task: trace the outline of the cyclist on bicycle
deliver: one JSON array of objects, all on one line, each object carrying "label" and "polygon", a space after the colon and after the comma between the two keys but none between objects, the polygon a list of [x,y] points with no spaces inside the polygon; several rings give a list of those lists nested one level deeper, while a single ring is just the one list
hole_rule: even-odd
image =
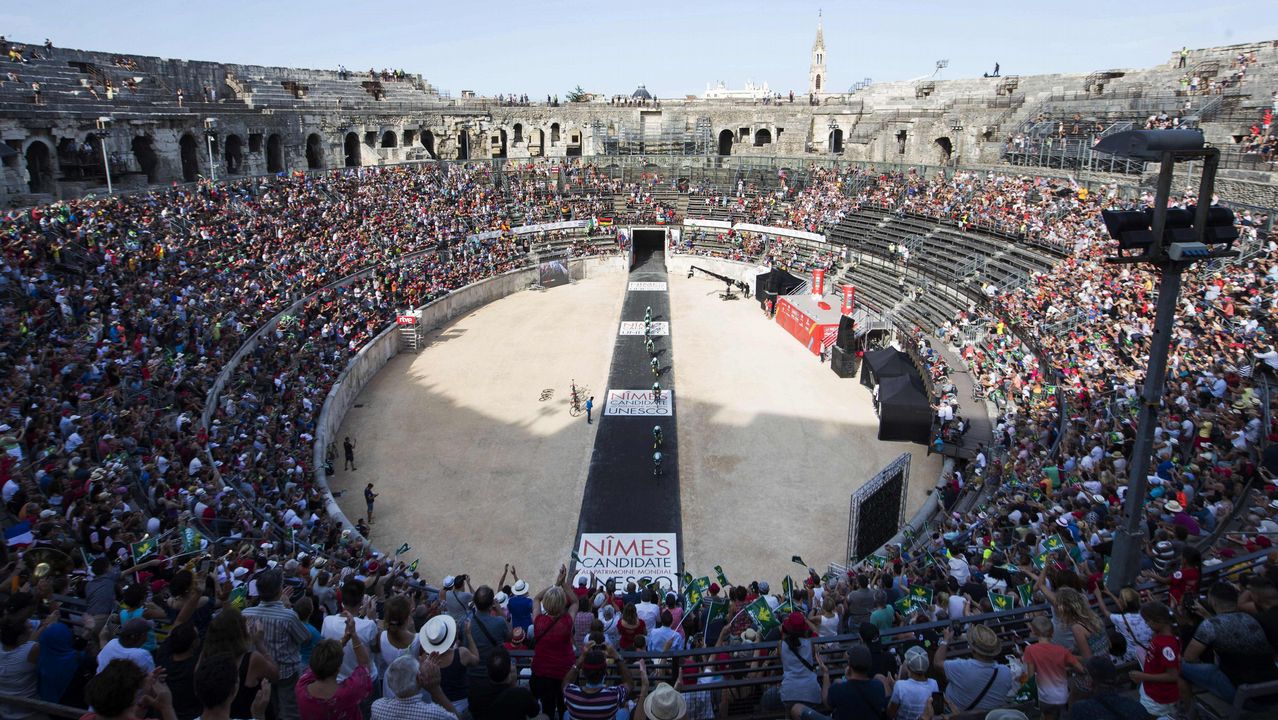
[{"label": "cyclist on bicycle", "polygon": [[658,359],[654,356],[650,360],[651,367],[654,377],[659,376],[660,371]]},{"label": "cyclist on bicycle", "polygon": [[655,450],[661,447],[663,443],[663,435],[661,425],[654,425],[652,430],[653,440],[653,446]]},{"label": "cyclist on bicycle", "polygon": [[652,319],[652,310],[650,306],[647,306],[645,313],[645,322],[650,323]]},{"label": "cyclist on bicycle", "polygon": [[660,402],[661,398],[661,390],[658,382],[654,382],[652,388],[653,394],[653,398],[654,402]]},{"label": "cyclist on bicycle", "polygon": [[646,348],[649,354],[655,356],[655,346],[654,342],[651,337],[647,337],[645,344]]},{"label": "cyclist on bicycle", "polygon": [[658,451],[653,453],[653,473],[655,477],[661,475],[662,469],[662,462],[663,458],[662,453]]}]

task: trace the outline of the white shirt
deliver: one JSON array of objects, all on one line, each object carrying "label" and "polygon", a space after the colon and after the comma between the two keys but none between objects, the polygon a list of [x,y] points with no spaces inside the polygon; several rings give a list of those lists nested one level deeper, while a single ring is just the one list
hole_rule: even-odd
[{"label": "white shirt", "polygon": [[[356,617],[355,622],[356,633],[368,651],[370,659],[372,659],[378,634],[378,626],[376,622],[369,619]],[[328,615],[324,620],[321,630],[321,637],[328,639],[332,639],[340,642],[345,633],[346,625],[345,618],[340,615]],[[353,643],[349,642],[344,647],[344,658],[337,677],[339,683],[343,681],[350,676],[358,665],[353,648]],[[370,675],[374,680],[380,677],[376,662],[370,662],[368,669]]]},{"label": "white shirt", "polygon": [[101,673],[112,660],[121,659],[132,661],[147,674],[151,673],[155,668],[154,660],[150,652],[140,647],[136,648],[127,648],[122,645],[118,638],[114,638],[101,649],[98,655],[97,673]]},{"label": "white shirt", "polygon": [[660,606],[656,604],[644,601],[636,604],[636,612],[639,619],[643,620],[649,632],[658,627],[661,610]]}]

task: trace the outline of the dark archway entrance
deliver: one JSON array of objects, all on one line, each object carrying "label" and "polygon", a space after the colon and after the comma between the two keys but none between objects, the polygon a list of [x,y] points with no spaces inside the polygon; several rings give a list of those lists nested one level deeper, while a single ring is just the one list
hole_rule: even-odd
[{"label": "dark archway entrance", "polygon": [[725,129],[719,134],[718,141],[718,155],[722,156],[726,156],[730,155],[734,139],[733,131]]},{"label": "dark archway entrance", "polygon": [[771,144],[772,140],[771,134],[769,130],[765,128],[756,131],[754,141],[754,146],[762,146]]},{"label": "dark archway entrance", "polygon": [[183,178],[184,182],[192,182],[198,179],[200,172],[198,150],[198,144],[193,134],[187,133],[180,138],[180,156]]},{"label": "dark archway entrance", "polygon": [[505,158],[507,153],[507,134],[504,129],[500,129],[491,136],[491,156],[495,158]]},{"label": "dark archway entrance", "polygon": [[843,131],[839,128],[835,128],[830,133],[828,139],[828,146],[831,153],[839,154],[843,152]]},{"label": "dark archway entrance", "polygon": [[308,136],[306,143],[306,155],[307,165],[309,169],[321,169],[325,167],[322,140],[318,134],[313,133]]},{"label": "dark archway entrance", "polygon": [[465,160],[470,158],[470,142],[468,132],[463,130],[458,133],[458,144],[457,159]]},{"label": "dark archway entrance", "polygon": [[421,138],[422,144],[431,158],[435,159],[437,156],[435,149],[435,137],[432,131],[427,130],[422,133]]},{"label": "dark archway entrance", "polygon": [[952,158],[953,147],[950,138],[944,136],[936,139],[933,143],[938,147],[940,157],[939,157],[941,164],[946,164],[950,162]]},{"label": "dark archway entrance", "polygon": [[272,134],[268,136],[266,144],[266,155],[267,171],[271,173],[277,173],[285,171],[284,153],[281,139],[278,134]]},{"label": "dark archway entrance", "polygon": [[557,123],[552,123],[550,130],[550,141],[552,145],[557,144],[560,140],[560,125]]},{"label": "dark archway entrance", "polygon": [[231,134],[226,137],[224,155],[226,172],[229,174],[240,174],[243,170],[243,142],[239,135]]},{"label": "dark archway entrance", "polygon": [[397,138],[394,131],[388,130],[383,133],[381,141],[381,146],[384,148],[392,148],[397,147]]},{"label": "dark archway entrance", "polygon": [[26,167],[29,177],[29,190],[33,193],[52,193],[54,189],[54,175],[52,159],[49,145],[41,141],[34,141],[27,148],[25,153]]},{"label": "dark archway entrance", "polygon": [[348,132],[344,140],[344,150],[345,156],[344,161],[345,167],[357,167],[361,165],[361,156],[360,139],[358,134],[354,132]]},{"label": "dark archway entrance", "polygon": [[150,136],[138,136],[133,138],[131,145],[132,151],[141,171],[146,177],[148,183],[155,183],[158,179],[158,158],[152,146],[152,140]]}]

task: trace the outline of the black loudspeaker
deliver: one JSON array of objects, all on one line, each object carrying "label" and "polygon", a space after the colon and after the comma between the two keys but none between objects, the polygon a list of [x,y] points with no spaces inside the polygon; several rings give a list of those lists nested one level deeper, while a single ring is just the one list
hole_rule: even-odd
[{"label": "black loudspeaker", "polygon": [[856,377],[859,369],[859,364],[860,360],[853,351],[848,351],[840,348],[837,344],[831,348],[830,368],[841,378],[851,378]]},{"label": "black loudspeaker", "polygon": [[840,348],[846,352],[852,352],[855,339],[854,322],[852,317],[844,315],[840,319],[836,344]]}]

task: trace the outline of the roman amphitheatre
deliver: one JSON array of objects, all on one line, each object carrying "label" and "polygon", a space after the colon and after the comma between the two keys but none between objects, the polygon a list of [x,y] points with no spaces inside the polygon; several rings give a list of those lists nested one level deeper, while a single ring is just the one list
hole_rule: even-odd
[{"label": "roman amphitheatre", "polygon": [[[840,703],[782,677],[818,681],[804,654],[842,673],[867,647],[917,659],[921,647],[952,708],[1036,710],[997,669],[994,695],[968,698],[959,668],[1008,658],[1039,614],[1070,614],[1098,641],[1149,599],[1226,613],[1243,590],[1250,663],[1187,671],[1184,703],[1205,710],[1278,692],[1273,646],[1263,640],[1278,510],[1278,426],[1270,409],[1278,363],[1274,232],[1278,40],[1163,48],[1141,65],[1018,74],[937,60],[911,80],[836,82],[853,21],[839,11],[802,30],[806,85],[782,92],[760,83],[668,97],[654,84],[548,94],[449,92],[415,71],[263,65],[142,54],[8,37],[0,98],[0,363],[10,617],[39,624],[46,653],[103,645],[87,687],[16,654],[13,666],[32,682],[0,689],[0,704],[69,719],[111,706],[111,687],[166,717],[199,717],[199,707],[166,708],[131,665],[162,663],[195,701],[196,661],[240,667],[191,649],[280,622],[289,632],[269,632],[272,717],[311,719],[306,683],[349,682],[360,655],[339,617],[346,610],[380,652],[378,689],[411,703],[423,690],[451,716],[485,718],[486,702],[527,685],[532,715],[557,716],[582,688],[564,679],[574,656],[593,684],[633,682],[634,716],[772,718]],[[435,688],[430,665],[462,654],[468,627],[503,634],[476,643],[480,664]],[[392,673],[393,654],[411,654],[424,665]],[[1111,645],[1124,671],[1146,659]],[[327,637],[305,663],[301,635]],[[605,625],[596,646],[581,646],[593,621]],[[575,636],[552,626],[571,611]]]}]

